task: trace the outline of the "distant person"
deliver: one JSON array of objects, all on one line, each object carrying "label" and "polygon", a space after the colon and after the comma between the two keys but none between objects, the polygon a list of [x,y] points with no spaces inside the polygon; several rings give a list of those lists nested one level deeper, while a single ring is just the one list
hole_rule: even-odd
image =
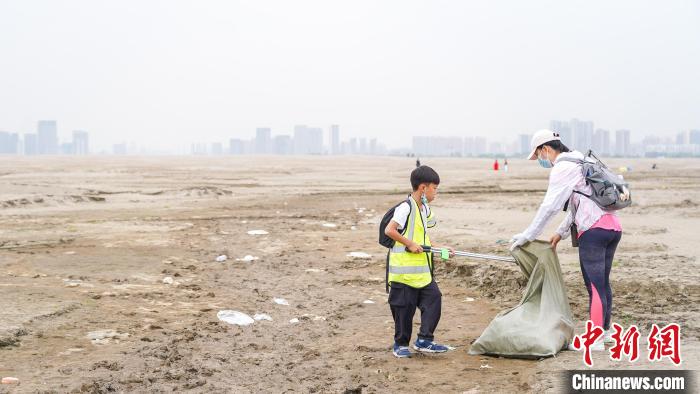
[{"label": "distant person", "polygon": [[499,163],[497,159],[494,162],[493,166],[493,170],[496,171],[500,170],[499,169]]},{"label": "distant person", "polygon": [[654,162],[651,168],[652,170],[656,170],[657,168],[657,164],[655,163]]},{"label": "distant person", "polygon": [[550,239],[551,246],[555,249],[560,240],[567,238],[570,232],[577,237],[579,248],[579,259],[585,285],[589,295],[589,317],[592,322],[606,331],[604,337],[594,343],[591,350],[604,351],[604,343],[614,343],[611,330],[612,293],[609,278],[615,252],[621,237],[622,228],[614,211],[604,211],[594,202],[582,194],[591,195],[591,187],[587,185],[580,164],[562,159],[571,159],[584,160],[584,155],[576,151],[571,152],[561,141],[559,135],[549,130],[539,130],[533,137],[531,143],[532,152],[527,159],[537,160],[542,167],[551,168],[548,189],[535,217],[525,231],[514,236],[511,250],[537,238],[551,219],[560,211],[568,200],[568,214]]},{"label": "distant person", "polygon": [[[435,226],[434,215],[428,204],[436,198],[440,179],[436,171],[427,166],[421,166],[411,171],[410,180],[413,190],[405,202],[396,207],[392,218],[383,232],[395,242],[389,252],[387,280],[390,287],[388,301],[395,324],[393,354],[399,358],[411,357],[412,354],[408,347],[411,339],[414,314],[417,307],[421,312],[421,325],[413,349],[426,353],[440,353],[448,351],[448,347],[434,342],[434,333],[441,316],[441,293],[433,277],[433,258],[431,253],[425,253],[420,245],[426,245],[438,248],[437,244],[432,244],[426,230]],[[452,248],[444,247],[450,250],[450,256],[454,255]]]},{"label": "distant person", "polygon": [[417,157],[416,164],[416,168],[420,167],[421,165],[420,159],[418,158]]},{"label": "distant person", "polygon": [[507,172],[508,172],[508,160],[506,159],[504,159],[504,171]]}]

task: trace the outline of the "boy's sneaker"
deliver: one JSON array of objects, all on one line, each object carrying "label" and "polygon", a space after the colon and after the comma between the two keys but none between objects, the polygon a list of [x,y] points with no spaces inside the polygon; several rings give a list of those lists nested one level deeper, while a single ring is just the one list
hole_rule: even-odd
[{"label": "boy's sneaker", "polygon": [[441,353],[446,352],[450,350],[447,346],[438,344],[428,340],[417,339],[413,346],[414,349],[420,352],[429,353]]},{"label": "boy's sneaker", "polygon": [[398,358],[409,358],[413,355],[412,354],[409,349],[408,346],[400,346],[396,344],[394,344],[393,349],[393,355]]}]

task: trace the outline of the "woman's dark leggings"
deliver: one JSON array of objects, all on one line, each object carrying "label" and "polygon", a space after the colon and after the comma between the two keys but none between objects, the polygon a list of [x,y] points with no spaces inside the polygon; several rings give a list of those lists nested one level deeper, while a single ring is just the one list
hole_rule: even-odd
[{"label": "woman's dark leggings", "polygon": [[612,294],[609,278],[612,264],[616,248],[621,238],[621,232],[598,228],[594,228],[584,232],[579,238],[579,254],[581,269],[586,287],[589,295],[589,302],[590,320],[597,326],[609,329],[611,324]]}]

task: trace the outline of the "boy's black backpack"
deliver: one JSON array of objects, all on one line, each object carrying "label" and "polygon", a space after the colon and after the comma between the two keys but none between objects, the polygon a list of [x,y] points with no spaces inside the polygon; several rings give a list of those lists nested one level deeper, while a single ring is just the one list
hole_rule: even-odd
[{"label": "boy's black backpack", "polygon": [[385,230],[389,223],[392,219],[396,208],[405,202],[408,202],[409,206],[409,215],[406,220],[406,222],[401,229],[406,230],[412,207],[410,200],[407,199],[397,204],[387,211],[383,217],[380,223],[379,228],[379,244],[387,248],[391,249],[394,245],[395,241],[385,234]]}]

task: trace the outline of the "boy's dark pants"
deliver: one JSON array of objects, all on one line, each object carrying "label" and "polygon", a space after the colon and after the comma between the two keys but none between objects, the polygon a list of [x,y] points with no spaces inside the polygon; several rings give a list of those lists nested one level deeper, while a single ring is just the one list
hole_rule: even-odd
[{"label": "boy's dark pants", "polygon": [[432,341],[434,338],[433,334],[441,317],[441,293],[435,281],[422,288],[414,288],[404,284],[398,283],[392,283],[389,294],[389,303],[395,324],[395,343],[401,346],[408,346],[411,338],[412,332],[413,317],[417,308],[421,310],[421,323],[418,338]]}]

